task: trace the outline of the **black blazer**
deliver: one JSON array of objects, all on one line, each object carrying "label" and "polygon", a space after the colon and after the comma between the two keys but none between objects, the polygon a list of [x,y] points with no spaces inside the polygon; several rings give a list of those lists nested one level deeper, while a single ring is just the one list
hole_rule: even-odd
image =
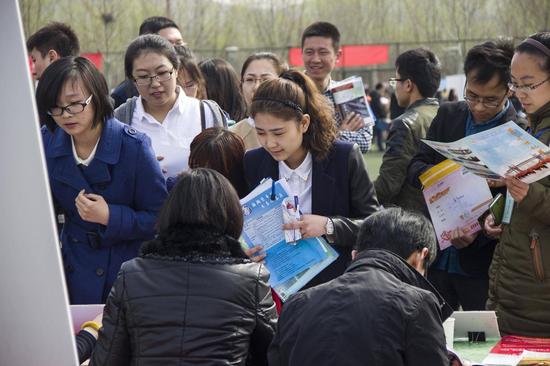
[{"label": "black blazer", "polygon": [[[466,123],[469,113],[469,109],[466,101],[445,103],[441,105],[428,131],[426,139],[441,142],[453,142],[465,137],[466,129]],[[477,277],[488,277],[488,269],[491,262],[494,249],[497,241],[487,237],[481,232],[471,245],[463,249],[459,250],[459,258],[462,269],[469,275]],[[409,165],[407,174],[409,183],[416,187],[421,188],[419,177],[423,172],[435,165],[447,159],[425,143],[421,143],[417,152]],[[526,125],[526,120],[518,119],[516,111],[512,104],[508,111],[498,123],[503,124],[509,121],[513,121],[525,129]],[[505,188],[491,189],[493,195],[506,192]],[[438,250],[438,256],[442,252]]]},{"label": "black blazer", "polygon": [[[351,260],[351,251],[356,241],[357,233],[363,220],[371,214],[378,210],[379,206],[373,184],[368,175],[362,155],[357,145],[348,142],[338,141],[333,144],[332,149],[327,157],[319,161],[313,155],[312,170],[312,214],[330,217],[333,221],[335,230],[332,245],[340,255],[338,259],[308,283],[307,287],[326,282],[342,274]],[[244,159],[245,177],[250,191],[256,187],[263,178],[279,179],[278,163],[263,147],[246,152]]]}]

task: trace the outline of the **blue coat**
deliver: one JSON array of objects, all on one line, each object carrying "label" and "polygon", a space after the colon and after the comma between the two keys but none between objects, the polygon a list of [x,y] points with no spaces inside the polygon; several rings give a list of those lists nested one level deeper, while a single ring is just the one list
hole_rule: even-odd
[{"label": "blue coat", "polygon": [[[73,154],[70,136],[59,127],[52,133],[44,127],[42,131],[51,189],[55,201],[65,214],[65,222],[61,236],[63,261],[70,300],[73,304],[104,303],[122,263],[137,256],[141,243],[152,238],[157,215],[166,197],[165,181],[155,157],[148,137],[114,119],[110,119],[105,122],[95,156],[88,167],[78,167]],[[78,194],[83,188],[86,193],[94,193],[102,196],[109,205],[109,221],[107,226],[82,220],[76,209],[75,200]]]},{"label": "blue coat", "polygon": [[[329,154],[324,160],[318,160],[313,154],[312,171],[312,214],[330,217],[334,224],[334,241],[332,245],[339,254],[339,258],[307,284],[306,288],[327,282],[342,274],[351,260],[351,250],[355,243],[358,230],[364,219],[378,210],[379,206],[373,184],[370,179],[361,153],[357,145],[342,141],[335,141]],[[263,147],[247,151],[244,158],[245,177],[250,191],[258,185],[263,178],[269,177],[275,180],[279,180],[279,172],[278,163]]]}]

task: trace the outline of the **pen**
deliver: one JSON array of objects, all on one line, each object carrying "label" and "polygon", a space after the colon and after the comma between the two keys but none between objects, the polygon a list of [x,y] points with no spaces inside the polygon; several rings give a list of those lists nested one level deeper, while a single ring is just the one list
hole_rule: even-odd
[{"label": "pen", "polygon": [[276,181],[272,180],[271,197],[270,197],[272,201],[276,200],[275,187],[275,182]]},{"label": "pen", "polygon": [[299,199],[297,195],[294,196],[295,215],[295,219],[299,221],[301,219],[300,212],[299,203]]}]

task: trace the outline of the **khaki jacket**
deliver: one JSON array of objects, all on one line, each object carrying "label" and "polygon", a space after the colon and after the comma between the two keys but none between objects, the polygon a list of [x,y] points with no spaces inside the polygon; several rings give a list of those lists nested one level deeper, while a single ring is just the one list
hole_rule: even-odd
[{"label": "khaki jacket", "polygon": [[[496,311],[502,333],[537,337],[550,337],[550,176],[531,184],[527,196],[519,203],[514,205],[511,221],[509,225],[503,225],[503,232],[496,248],[489,272],[490,278],[488,308]],[[537,113],[530,116],[532,133],[547,145],[550,141],[550,102]]]},{"label": "khaki jacket", "polygon": [[245,146],[246,151],[256,148],[260,147],[260,143],[259,143],[255,129],[250,125],[246,119],[245,119],[228,128],[231,131],[238,135],[243,139]]}]

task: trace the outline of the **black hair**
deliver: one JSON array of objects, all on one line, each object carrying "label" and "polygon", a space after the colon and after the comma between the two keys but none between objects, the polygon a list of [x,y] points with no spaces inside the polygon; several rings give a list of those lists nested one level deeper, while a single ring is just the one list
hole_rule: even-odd
[{"label": "black hair", "polygon": [[231,64],[223,59],[213,58],[201,61],[198,65],[205,80],[206,98],[213,100],[219,104],[222,109],[228,113],[231,119],[238,121],[246,118],[247,110],[246,103],[242,92],[238,75]]},{"label": "black hair", "polygon": [[[180,63],[179,70],[185,70],[186,72],[192,79],[197,85],[197,92],[196,99],[206,99],[205,94],[205,81],[201,71],[198,66],[196,58],[191,49],[184,45],[174,45]],[[184,75],[181,71],[178,75],[178,83],[182,88],[184,87],[183,82]]]},{"label": "black hair", "polygon": [[78,38],[73,30],[66,24],[58,22],[53,22],[39,30],[30,36],[26,44],[28,52],[30,52],[34,49],[36,49],[40,52],[42,57],[45,57],[49,50],[54,50],[58,53],[60,57],[78,56],[80,51],[80,47]]},{"label": "black hair", "polygon": [[160,233],[168,230],[172,227],[180,225],[209,225],[222,233],[237,239],[241,236],[243,225],[243,215],[238,196],[233,186],[222,174],[207,168],[195,168],[182,173],[172,189],[159,214],[157,226]]},{"label": "black hair", "polygon": [[435,233],[431,222],[423,215],[412,211],[408,211],[398,207],[392,207],[377,212],[366,218],[360,228],[355,248],[358,252],[368,249],[383,249],[391,251],[406,260],[415,252],[427,248],[429,252],[427,259],[428,265],[434,262],[437,252],[437,243]]},{"label": "black hair", "polygon": [[145,19],[141,24],[139,30],[139,35],[150,34],[158,34],[162,29],[169,28],[175,28],[179,30],[179,28],[175,22],[168,18],[160,16],[155,16]]},{"label": "black hair", "polygon": [[[541,69],[550,74],[550,57],[545,53],[536,47],[528,43],[523,42],[516,47],[515,52],[520,53],[525,53],[539,57],[542,61],[541,65]],[[550,50],[550,32],[539,32],[527,37],[537,41]]]},{"label": "black hair", "polygon": [[253,61],[262,60],[266,60],[270,62],[276,71],[277,75],[281,74],[283,72],[288,70],[288,65],[280,60],[278,56],[273,53],[269,52],[260,52],[249,55],[244,62],[241,68],[241,83],[243,82],[245,73],[248,68]]},{"label": "black hair", "polygon": [[433,52],[424,48],[417,48],[415,49],[409,50],[399,55],[395,62],[395,66],[399,74],[401,79],[410,79],[416,86],[423,97],[433,97],[439,86],[441,78],[441,70],[439,61]]},{"label": "black hair", "polygon": [[142,53],[153,52],[165,56],[171,63],[175,70],[179,70],[179,61],[178,56],[174,47],[167,39],[155,34],[146,34],[138,37],[133,41],[131,42],[126,51],[124,60],[125,72],[126,76],[129,80],[133,80],[133,64],[136,58],[138,58]]},{"label": "black hair", "polygon": [[36,90],[36,98],[39,116],[40,121],[44,123],[50,131],[54,131],[57,126],[53,117],[47,113],[50,108],[57,106],[57,101],[60,93],[65,83],[70,81],[75,82],[80,81],[83,87],[93,96],[91,102],[95,110],[93,124],[94,128],[98,123],[103,124],[106,119],[113,116],[113,108],[109,96],[109,90],[105,78],[88,59],[81,57],[64,57],[53,63],[45,70]]},{"label": "black hair", "polygon": [[472,78],[472,80],[478,83],[486,83],[492,79],[495,75],[498,75],[500,84],[506,86],[510,81],[510,66],[514,51],[512,41],[502,39],[497,41],[489,41],[475,46],[468,51],[464,64],[464,72],[467,78]]},{"label": "black hair", "polygon": [[313,154],[317,160],[322,160],[327,157],[331,150],[337,135],[337,130],[333,118],[333,112],[325,96],[320,93],[311,79],[302,72],[295,70],[290,70],[282,73],[280,77],[268,80],[260,84],[254,95],[250,108],[250,114],[253,119],[259,113],[266,113],[287,120],[293,120],[299,123],[305,113],[310,116],[310,124],[303,136],[302,145]]},{"label": "black hair", "polygon": [[324,37],[332,39],[332,44],[336,53],[339,49],[340,41],[340,33],[337,27],[329,22],[316,22],[310,25],[303,31],[301,39],[301,47],[304,48],[304,43],[306,38],[318,36],[319,37]]}]

